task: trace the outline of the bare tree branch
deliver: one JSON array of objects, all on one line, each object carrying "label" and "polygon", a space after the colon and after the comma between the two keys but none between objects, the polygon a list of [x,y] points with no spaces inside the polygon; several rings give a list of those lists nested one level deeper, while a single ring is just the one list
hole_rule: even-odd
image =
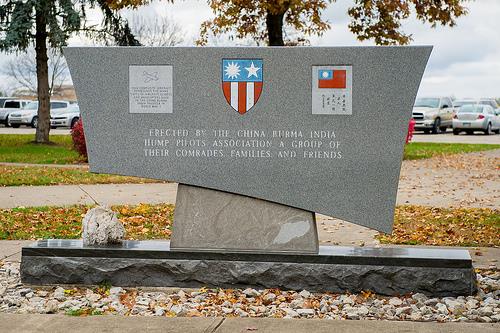
[{"label": "bare tree branch", "polygon": [[155,47],[170,46],[175,46],[181,44],[184,40],[185,33],[180,25],[176,23],[171,19],[166,17],[151,17],[134,14],[129,21],[130,27],[133,34],[139,41],[142,45]]},{"label": "bare tree branch", "polygon": [[[36,62],[35,51],[30,48],[27,52],[7,62],[5,69],[3,71],[4,74],[9,77],[15,82],[16,88],[25,90],[29,93],[33,94],[37,94],[37,83]],[[48,70],[49,68],[49,93],[52,95],[55,91],[59,90],[69,77],[69,71],[65,60],[62,54],[58,50],[52,49],[49,52]]]}]

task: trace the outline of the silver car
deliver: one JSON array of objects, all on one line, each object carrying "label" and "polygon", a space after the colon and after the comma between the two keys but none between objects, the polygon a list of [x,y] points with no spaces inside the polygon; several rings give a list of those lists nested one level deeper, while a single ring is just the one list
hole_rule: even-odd
[{"label": "silver car", "polygon": [[465,105],[470,105],[479,104],[478,100],[472,99],[463,99],[461,100],[457,100],[453,101],[453,107],[457,110],[461,107]]},{"label": "silver car", "polygon": [[78,104],[71,104],[64,112],[60,112],[55,115],[52,111],[50,119],[51,128],[64,127],[68,127],[72,129],[80,118],[80,112]]},{"label": "silver car", "polygon": [[500,133],[500,109],[493,109],[490,105],[478,104],[468,104],[460,107],[453,120],[453,133],[457,135],[464,131],[468,134],[473,134],[474,131],[483,131],[487,136],[493,133]]},{"label": "silver car", "polygon": [[[23,125],[32,126],[30,127],[36,128],[38,123],[38,101],[33,101],[25,106],[25,107],[15,112],[11,113],[9,118],[9,122],[12,127],[17,128]],[[67,101],[50,101],[50,114],[51,116],[56,114],[65,112],[71,103]]]}]

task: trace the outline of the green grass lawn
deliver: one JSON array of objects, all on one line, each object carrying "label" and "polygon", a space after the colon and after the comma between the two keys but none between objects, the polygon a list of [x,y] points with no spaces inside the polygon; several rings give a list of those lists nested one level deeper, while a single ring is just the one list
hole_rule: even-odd
[{"label": "green grass lawn", "polygon": [[429,158],[436,156],[443,155],[447,155],[465,153],[489,150],[500,149],[500,145],[496,144],[472,144],[450,143],[427,143],[416,142],[405,145],[404,160],[413,160]]},{"label": "green grass lawn", "polygon": [[[103,174],[92,174],[85,168],[55,168],[39,166],[0,166],[0,186],[11,186],[32,185],[36,186],[45,185],[72,184],[99,184],[122,183],[135,183],[158,182],[157,180],[150,180],[142,178]],[[53,144],[47,145],[41,145],[33,143],[34,135],[0,134],[0,162],[5,162],[39,164],[74,164],[83,162],[78,153],[72,149],[72,140],[70,135],[51,135],[50,139]]]},{"label": "green grass lawn", "polygon": [[28,163],[41,164],[72,164],[82,162],[78,153],[72,149],[72,139],[70,135],[51,135],[50,139],[53,144],[48,145],[34,144],[34,135],[18,134],[0,134],[0,162]]},{"label": "green grass lawn", "polygon": [[147,179],[135,177],[104,174],[98,174],[90,173],[87,168],[65,168],[37,166],[4,166],[0,165],[0,186],[20,186],[25,185],[36,186],[49,185],[72,184],[112,184],[135,183],[143,183],[160,182],[157,180]]}]

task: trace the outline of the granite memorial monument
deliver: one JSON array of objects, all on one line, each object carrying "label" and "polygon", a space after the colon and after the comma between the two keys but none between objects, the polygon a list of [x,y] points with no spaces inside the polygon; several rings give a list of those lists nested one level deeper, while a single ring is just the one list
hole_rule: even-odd
[{"label": "granite memorial monument", "polygon": [[461,250],[380,249],[319,246],[314,213],[321,213],[384,232],[391,232],[400,170],[408,121],[431,47],[415,47],[179,48],[108,47],[104,48],[67,48],[65,52],[75,86],[84,122],[91,171],[174,181],[179,183],[172,238],[170,242],[142,242],[124,241],[120,246],[86,247],[78,241],[46,240],[23,249],[22,281],[33,283],[76,283],[95,284],[106,280],[115,285],[253,287],[339,291],[371,290],[386,294],[413,292],[441,295],[471,294],[475,289],[473,270],[469,254]]}]

